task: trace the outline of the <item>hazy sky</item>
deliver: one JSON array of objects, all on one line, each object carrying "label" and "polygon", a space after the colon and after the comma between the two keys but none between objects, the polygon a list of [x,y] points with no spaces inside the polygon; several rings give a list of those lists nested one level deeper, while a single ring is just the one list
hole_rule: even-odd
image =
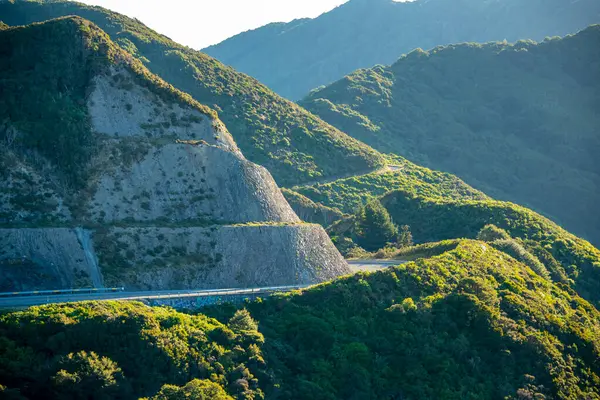
[{"label": "hazy sky", "polygon": [[88,4],[98,5],[140,20],[153,29],[168,36],[177,42],[199,49],[219,42],[238,33],[259,27],[271,22],[290,21],[296,18],[316,16],[346,2],[348,0],[166,0],[78,0]]}]

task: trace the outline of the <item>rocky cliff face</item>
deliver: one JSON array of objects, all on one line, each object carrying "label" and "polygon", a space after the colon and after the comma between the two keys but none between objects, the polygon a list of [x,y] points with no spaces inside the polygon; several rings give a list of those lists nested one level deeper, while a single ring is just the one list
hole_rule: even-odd
[{"label": "rocky cliff face", "polygon": [[[104,56],[110,61],[87,76],[83,90],[66,92],[85,116],[84,128],[80,129],[76,149],[89,155],[65,171],[60,159],[30,140],[36,135],[27,125],[13,119],[8,100],[5,115],[1,115],[0,176],[0,264],[0,291],[96,286],[125,286],[132,289],[159,289],[260,286],[320,282],[350,271],[320,226],[302,224],[289,206],[267,170],[246,160],[224,126],[214,114],[151,75],[105,38],[100,42],[108,47],[107,56],[87,47],[76,60],[83,66],[90,58]],[[85,20],[69,18],[30,27],[6,30],[9,45],[22,32],[25,42],[33,36],[29,30],[42,30],[53,24],[75,26],[88,42],[98,29]],[[21,57],[37,57],[5,45],[10,63],[18,63]],[[32,67],[46,70],[52,67],[40,56]],[[65,146],[49,142],[60,151]]]}]

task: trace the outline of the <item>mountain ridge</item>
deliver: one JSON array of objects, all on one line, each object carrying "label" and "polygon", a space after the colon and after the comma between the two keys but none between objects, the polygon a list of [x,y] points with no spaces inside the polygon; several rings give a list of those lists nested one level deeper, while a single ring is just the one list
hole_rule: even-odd
[{"label": "mountain ridge", "polygon": [[596,132],[600,122],[594,110],[600,102],[597,87],[600,57],[594,49],[600,38],[600,26],[595,25],[561,39],[553,38],[543,42],[521,41],[514,43],[461,44],[437,47],[429,51],[416,50],[401,57],[392,65],[359,70],[327,87],[313,92],[301,104],[324,119],[384,152],[395,152],[425,166],[450,172],[493,197],[525,205],[555,219],[567,228],[597,243],[598,239],[596,207],[600,184],[599,167],[595,154],[600,147]]},{"label": "mountain ridge", "polygon": [[364,144],[350,137],[289,101],[280,97],[254,79],[227,67],[211,57],[178,44],[143,25],[138,21],[102,8],[78,3],[58,0],[40,2],[17,0],[0,3],[2,18],[8,25],[22,25],[62,16],[75,14],[90,20],[108,33],[116,43],[143,63],[152,72],[200,102],[216,110],[245,155],[249,160],[265,167],[271,172],[280,185],[292,185],[330,176],[335,176],[347,171],[362,172],[371,171],[383,165],[384,161],[382,155]]},{"label": "mountain ridge", "polygon": [[298,100],[320,85],[327,85],[359,68],[370,68],[377,64],[391,64],[399,55],[417,48],[426,48],[453,43],[530,39],[541,40],[546,36],[565,35],[600,21],[600,6],[592,0],[573,2],[568,0],[534,1],[509,0],[494,2],[483,2],[472,0],[419,0],[407,2],[352,0],[316,18],[308,20],[282,34],[273,34],[267,42],[261,28],[226,40],[202,50],[225,63],[260,80],[276,92],[287,98]]}]

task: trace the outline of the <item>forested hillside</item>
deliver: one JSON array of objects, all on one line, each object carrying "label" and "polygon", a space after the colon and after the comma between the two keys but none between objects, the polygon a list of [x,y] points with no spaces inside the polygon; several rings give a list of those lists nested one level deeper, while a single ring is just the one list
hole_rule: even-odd
[{"label": "forested hillside", "polygon": [[301,104],[344,131],[382,151],[397,153],[421,165],[455,174],[474,187],[495,198],[512,201],[542,212],[572,232],[600,244],[600,158],[600,113],[600,26],[594,25],[570,37],[548,39],[542,42],[522,41],[515,43],[462,44],[435,48],[429,51],[416,50],[402,57],[391,66],[360,70],[306,98]]},{"label": "forested hillside", "polygon": [[249,313],[219,306],[209,312],[227,325],[200,315],[192,316],[161,308],[151,308],[135,303],[93,303],[40,307],[0,316],[0,395],[34,399],[84,397],[129,399],[147,395],[153,399],[208,398],[267,399],[387,399],[407,398],[430,399],[599,399],[600,315],[596,309],[567,288],[547,281],[524,264],[483,242],[464,240],[441,255],[372,274],[361,273],[290,295],[279,296],[248,305]]},{"label": "forested hillside", "polygon": [[337,8],[314,19],[296,20],[286,24],[270,24],[264,27],[237,35],[223,42],[204,49],[206,53],[233,67],[258,79],[279,94],[291,99],[298,100],[320,85],[328,84],[359,68],[369,68],[377,64],[391,64],[402,54],[417,48],[429,49],[435,46],[456,43],[528,39],[541,40],[545,37],[573,33],[591,24],[600,22],[600,3],[595,0],[503,0],[493,1],[471,0],[421,0],[402,2],[390,0],[351,0]]},{"label": "forested hillside", "polygon": [[371,148],[341,132],[293,103],[282,98],[254,79],[220,63],[207,55],[180,45],[146,27],[138,21],[99,7],[93,7],[69,1],[34,1],[18,0],[13,2],[0,2],[0,19],[9,25],[23,25],[68,15],[78,15],[93,22],[110,35],[112,40],[145,64],[148,69],[198,101],[218,111],[219,117],[226,125],[244,154],[250,160],[268,168],[280,185],[291,185],[322,178],[350,173],[363,173],[381,166],[383,162],[382,156]]}]

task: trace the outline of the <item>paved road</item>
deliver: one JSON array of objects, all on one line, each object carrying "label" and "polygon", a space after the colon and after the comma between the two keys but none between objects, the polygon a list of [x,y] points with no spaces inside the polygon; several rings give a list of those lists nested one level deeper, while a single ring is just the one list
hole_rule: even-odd
[{"label": "paved road", "polygon": [[258,288],[240,289],[222,289],[200,290],[196,291],[190,290],[185,290],[132,292],[69,294],[61,295],[27,296],[20,296],[0,298],[0,309],[8,309],[23,308],[51,303],[61,303],[100,300],[143,300],[194,297],[213,296],[222,296],[266,293],[290,291],[307,286],[282,286]]},{"label": "paved road", "polygon": [[[300,286],[281,286],[241,289],[237,288],[229,289],[191,290],[153,291],[125,292],[91,293],[52,295],[18,296],[10,297],[0,297],[0,309],[19,309],[43,304],[87,301],[100,300],[144,300],[178,298],[212,296],[245,295],[290,291],[310,286],[311,285],[302,285]],[[407,261],[397,260],[352,260],[347,262],[354,272],[363,271],[375,271],[405,263]]]},{"label": "paved road", "polygon": [[401,265],[409,261],[402,260],[348,260],[348,263],[353,272],[364,271],[375,271],[384,269],[393,266]]}]

